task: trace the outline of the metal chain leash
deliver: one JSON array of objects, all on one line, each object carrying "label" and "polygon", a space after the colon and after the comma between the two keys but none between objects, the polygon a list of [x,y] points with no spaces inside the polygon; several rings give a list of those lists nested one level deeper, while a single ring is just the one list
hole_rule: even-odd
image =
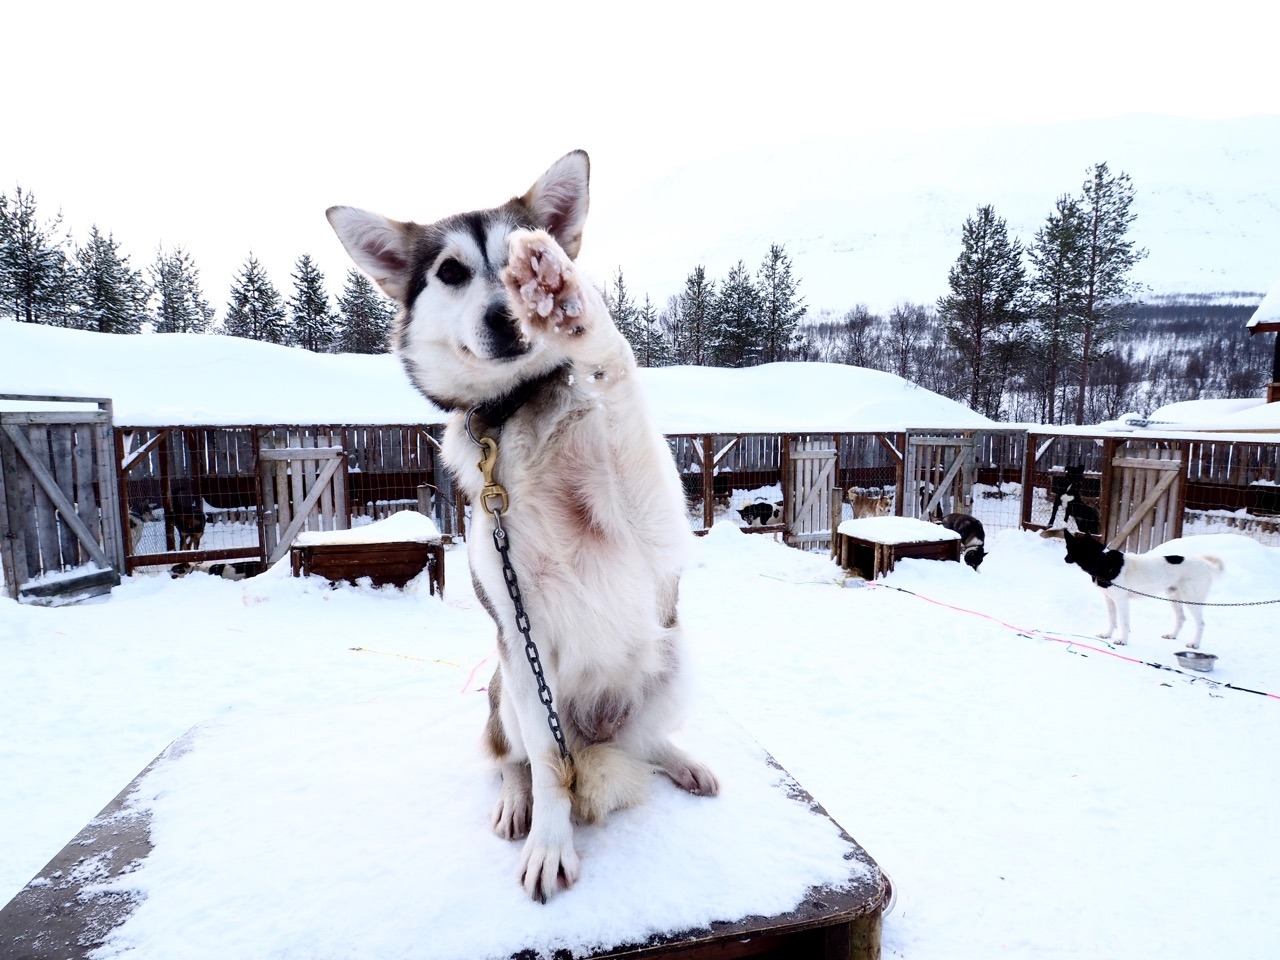
[{"label": "metal chain leash", "polygon": [[1211,607],[1245,607],[1275,604],[1280,603],[1280,599],[1246,602],[1225,603],[1201,602],[1182,600],[1175,597],[1154,595],[1134,590],[1117,584],[1112,581],[1105,586],[1115,586],[1129,593],[1143,597],[1194,606]]},{"label": "metal chain leash", "polygon": [[501,518],[508,505],[508,497],[504,488],[494,478],[498,449],[497,442],[490,437],[478,438],[470,430],[471,411],[467,415],[465,426],[468,435],[485,453],[478,465],[485,482],[480,499],[480,506],[494,518],[493,540],[502,562],[504,580],[515,610],[517,628],[525,640],[524,652],[537,683],[539,699],[547,710],[548,725],[556,742],[561,759],[572,763],[559,717],[554,707],[553,694],[546,680],[538,649],[531,635],[531,624],[524,606],[516,572],[510,560],[510,546]]},{"label": "metal chain leash", "polygon": [[556,742],[562,760],[571,760],[557,712],[554,707],[552,691],[546,681],[537,646],[531,636],[531,628],[528,616],[524,609],[518,578],[509,558],[509,545],[501,520],[501,509],[496,509],[492,511],[495,523],[493,540],[502,560],[504,578],[516,612],[516,625],[525,641],[524,651],[537,682],[539,698],[547,710],[548,725]]}]

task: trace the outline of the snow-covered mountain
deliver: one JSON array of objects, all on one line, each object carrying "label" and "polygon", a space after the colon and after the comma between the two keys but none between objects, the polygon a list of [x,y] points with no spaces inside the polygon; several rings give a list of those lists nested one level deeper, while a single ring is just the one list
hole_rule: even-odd
[{"label": "snow-covered mountain", "polygon": [[980,206],[989,203],[1026,245],[1063,194],[1079,195],[1089,167],[1098,162],[1130,175],[1135,188],[1133,240],[1150,252],[1133,275],[1154,294],[1251,293],[1239,302],[1255,302],[1280,279],[1280,199],[1275,160],[1280,151],[1280,115],[1221,120],[1140,116],[1059,124],[859,136],[854,130],[820,143],[772,147],[696,161],[593,206],[583,260],[602,280],[621,265],[630,291],[641,299],[647,292],[660,308],[699,262],[719,279],[741,258],[754,271],[772,243],[784,244],[802,281],[801,293],[813,309],[843,310],[861,302],[881,311],[902,300],[930,303],[946,292],[947,273],[960,251],[960,226]]}]

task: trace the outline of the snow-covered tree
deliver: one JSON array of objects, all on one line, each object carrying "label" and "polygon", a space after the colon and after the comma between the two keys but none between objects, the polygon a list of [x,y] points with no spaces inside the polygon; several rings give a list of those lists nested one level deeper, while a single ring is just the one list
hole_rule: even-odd
[{"label": "snow-covered tree", "polygon": [[378,291],[368,277],[354,268],[348,271],[343,291],[338,300],[339,351],[349,353],[383,353],[389,350],[389,333],[394,314],[393,304]]},{"label": "snow-covered tree", "polygon": [[1076,400],[1075,423],[1083,423],[1091,363],[1127,321],[1137,289],[1130,276],[1133,267],[1148,254],[1126,236],[1136,216],[1130,209],[1134,198],[1134,187],[1127,173],[1112,174],[1104,161],[1091,167],[1083,187],[1083,196],[1080,204],[1085,227],[1085,283],[1080,325],[1079,356],[1079,387]]},{"label": "snow-covered tree", "polygon": [[615,325],[631,345],[634,351],[638,351],[641,335],[637,322],[637,308],[626,286],[621,266],[614,275],[611,286],[605,293],[604,299]]},{"label": "snow-covered tree", "polygon": [[772,244],[757,273],[756,284],[760,300],[761,354],[758,362],[772,362],[790,359],[799,336],[799,325],[807,310],[802,298],[797,295],[798,279],[793,276],[792,265],[782,245]]},{"label": "snow-covered tree", "polygon": [[5,314],[19,321],[64,326],[68,324],[75,295],[75,272],[65,251],[66,238],[57,236],[61,223],[61,214],[46,223],[40,220],[34,195],[18,186],[12,198],[4,197],[0,209],[0,306]]},{"label": "snow-covered tree", "polygon": [[1069,195],[1061,195],[1056,202],[1054,210],[1036,234],[1028,253],[1032,269],[1028,285],[1032,340],[1037,378],[1043,390],[1046,423],[1059,423],[1058,395],[1063,373],[1080,330],[1086,293],[1085,224],[1079,202]]},{"label": "snow-covered tree", "polygon": [[762,302],[760,293],[744,263],[740,260],[730,271],[720,287],[716,302],[713,341],[713,361],[716,366],[733,367],[751,366],[760,363],[763,352]]},{"label": "snow-covered tree", "polygon": [[985,205],[965,221],[962,230],[963,251],[949,272],[948,281],[951,293],[937,301],[938,314],[951,345],[958,351],[968,379],[967,400],[970,407],[988,416],[998,416],[1006,372],[1011,361],[1023,316],[1021,305],[1024,283],[1020,242],[1009,238],[1005,219],[996,216],[991,205]]},{"label": "snow-covered tree", "polygon": [[672,362],[677,364],[708,365],[712,363],[712,340],[715,322],[716,294],[714,281],[707,280],[705,266],[699,265],[687,276],[683,291],[670,301],[661,319],[672,350]]},{"label": "snow-covered tree", "polygon": [[252,340],[284,344],[288,337],[286,314],[278,291],[271,282],[256,257],[250,252],[244,265],[234,281],[222,331],[226,334]]},{"label": "snow-covered tree", "polygon": [[671,351],[657,312],[647,293],[643,304],[636,313],[636,326],[639,343],[635,345],[636,360],[641,366],[650,367],[664,366],[671,363]]},{"label": "snow-covered tree", "polygon": [[88,241],[76,251],[76,289],[74,323],[77,328],[106,333],[129,334],[139,333],[146,318],[147,289],[140,272],[132,268],[127,255],[122,254],[112,234],[104,235],[95,224],[91,229]]},{"label": "snow-covered tree", "polygon": [[294,282],[293,295],[289,302],[291,316],[290,343],[315,352],[323,352],[331,348],[337,340],[337,317],[330,305],[329,298],[324,286],[324,276],[309,255],[303,254],[296,263],[292,278]]},{"label": "snow-covered tree", "polygon": [[157,333],[206,333],[213,325],[214,311],[202,294],[198,270],[189,253],[180,246],[167,253],[162,249],[157,251],[156,260],[147,268],[151,281],[150,292],[152,308],[152,330]]}]

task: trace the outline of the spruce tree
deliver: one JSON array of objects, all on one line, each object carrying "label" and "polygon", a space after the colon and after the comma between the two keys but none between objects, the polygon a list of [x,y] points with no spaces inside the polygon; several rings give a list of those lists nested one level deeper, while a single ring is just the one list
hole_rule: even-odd
[{"label": "spruce tree", "polygon": [[705,267],[698,265],[686,279],[685,286],[669,313],[668,329],[673,348],[673,363],[710,366],[713,362],[713,341],[717,301],[715,283],[707,279]]},{"label": "spruce tree", "polygon": [[759,362],[771,362],[789,359],[799,338],[799,325],[807,310],[802,298],[797,296],[798,281],[793,275],[791,262],[782,245],[772,244],[757,273],[757,287],[760,299],[762,348]]},{"label": "spruce tree", "polygon": [[649,367],[665,366],[671,364],[671,351],[663,330],[663,326],[649,296],[646,294],[643,304],[636,313],[636,326],[639,344],[635,349],[637,362],[642,366]]},{"label": "spruce tree", "polygon": [[225,334],[252,340],[281,344],[286,342],[288,334],[285,311],[278,291],[270,281],[256,257],[251,252],[240,272],[234,280],[223,328]]},{"label": "spruce tree", "polygon": [[947,276],[951,294],[938,300],[938,315],[950,343],[961,354],[961,362],[967,373],[967,401],[970,407],[988,416],[998,417],[1003,385],[1002,375],[1010,362],[1023,314],[1021,309],[1024,281],[1020,242],[1009,239],[1006,222],[995,214],[991,205],[985,205],[965,221],[962,230],[963,250]]},{"label": "spruce tree", "polygon": [[1089,386],[1091,364],[1126,322],[1137,287],[1130,277],[1131,270],[1147,253],[1126,236],[1136,216],[1130,211],[1135,189],[1127,173],[1112,174],[1104,161],[1089,169],[1080,204],[1085,226],[1085,251],[1083,257],[1085,288],[1080,320],[1079,383],[1076,401],[1075,424],[1084,423],[1086,393]]},{"label": "spruce tree", "polygon": [[18,187],[13,198],[4,203],[3,232],[0,236],[0,304],[6,314],[19,321],[64,326],[69,324],[75,296],[75,272],[64,249],[65,239],[56,235],[61,225],[61,214],[46,223],[40,220],[34,195]]},{"label": "spruce tree", "polygon": [[394,314],[391,302],[381,294],[364,274],[354,268],[348,270],[343,291],[338,301],[339,348],[341,352],[370,354],[383,353],[389,351],[389,333]]},{"label": "spruce tree", "polygon": [[337,340],[337,318],[330,306],[328,295],[324,288],[324,277],[309,255],[303,254],[296,263],[293,275],[294,292],[289,304],[291,313],[290,342],[313,352],[323,352],[331,348]]},{"label": "spruce tree", "polygon": [[1079,202],[1068,194],[1059,197],[1045,224],[1038,230],[1028,253],[1032,271],[1028,286],[1030,316],[1033,324],[1032,339],[1039,375],[1037,379],[1044,392],[1045,423],[1057,423],[1062,412],[1058,405],[1058,394],[1065,366],[1072,353],[1076,333],[1081,327],[1086,288],[1085,267],[1085,224]]},{"label": "spruce tree", "polygon": [[615,325],[638,355],[642,334],[639,328],[636,306],[627,289],[621,267],[619,267],[614,275],[612,285],[605,293],[605,301]]},{"label": "spruce tree", "polygon": [[132,334],[140,333],[146,314],[147,291],[140,272],[132,268],[127,255],[122,255],[112,234],[104,236],[94,224],[87,243],[76,251],[77,285],[75,324],[78,328],[103,333]]},{"label": "spruce tree", "polygon": [[715,320],[712,342],[713,363],[717,366],[732,367],[752,366],[761,362],[763,350],[762,302],[760,293],[741,259],[731,270],[722,284],[716,299]]},{"label": "spruce tree", "polygon": [[215,313],[205,299],[201,289],[198,270],[189,253],[178,246],[170,254],[158,249],[156,259],[148,269],[151,280],[152,328],[155,333],[205,333],[211,329]]}]

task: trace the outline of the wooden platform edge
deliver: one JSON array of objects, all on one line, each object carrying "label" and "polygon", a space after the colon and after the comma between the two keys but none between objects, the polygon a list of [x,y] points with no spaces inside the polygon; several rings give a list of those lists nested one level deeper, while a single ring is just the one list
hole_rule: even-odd
[{"label": "wooden platform edge", "polygon": [[140,900],[126,894],[96,890],[95,886],[108,878],[131,870],[151,852],[150,817],[146,809],[127,809],[129,796],[156,765],[185,751],[190,743],[186,735],[169,746],[107,804],[7,905],[0,909],[0,955],[11,960],[63,960],[88,957],[105,943],[107,935],[131,914]]}]

